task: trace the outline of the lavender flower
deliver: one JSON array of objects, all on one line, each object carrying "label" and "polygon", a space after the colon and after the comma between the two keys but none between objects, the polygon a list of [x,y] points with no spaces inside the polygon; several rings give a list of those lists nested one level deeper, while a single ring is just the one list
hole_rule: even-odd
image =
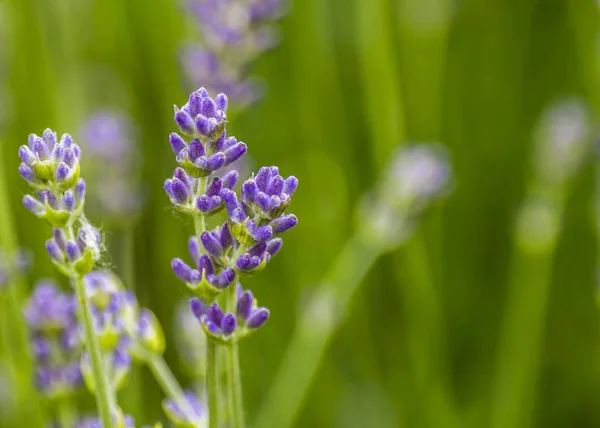
[{"label": "lavender flower", "polygon": [[37,386],[43,394],[51,398],[58,398],[68,396],[75,392],[81,384],[82,378],[79,363],[81,348],[81,343],[76,315],[76,301],[73,295],[60,292],[55,284],[50,281],[41,281],[35,286],[32,296],[24,309],[24,316],[31,333],[31,343],[32,351],[36,364],[36,376]]},{"label": "lavender flower", "polygon": [[139,212],[144,200],[141,187],[139,170],[142,164],[142,157],[136,139],[134,127],[127,116],[111,111],[99,111],[87,118],[79,133],[83,141],[82,146],[87,154],[90,161],[84,163],[88,179],[95,191],[90,196],[90,210],[113,222],[128,218],[135,217]]},{"label": "lavender flower", "polygon": [[[120,411],[113,415],[113,419],[115,423],[118,428],[135,428],[135,422],[132,416],[128,415],[123,415],[121,411]],[[74,428],[102,428],[102,423],[98,418],[92,417],[88,417],[81,420]]]},{"label": "lavender flower", "polygon": [[190,307],[194,315],[200,322],[203,329],[207,336],[220,343],[234,342],[246,337],[265,324],[268,319],[270,314],[269,310],[263,307],[258,307],[255,299],[251,291],[244,291],[238,283],[236,291],[236,306],[235,313],[224,313],[222,309],[215,303],[208,306],[203,303],[200,299],[194,298],[190,299]]},{"label": "lavender flower", "polygon": [[283,15],[282,0],[186,0],[185,9],[195,20],[202,35],[202,44],[187,44],[182,51],[181,60],[187,80],[195,87],[203,85],[213,92],[221,92],[229,94],[233,101],[236,109],[241,109],[259,98],[259,85],[247,76],[249,66],[260,54],[276,45],[278,38],[272,24]]},{"label": "lavender flower", "polygon": [[185,412],[174,400],[168,398],[163,400],[163,408],[169,419],[179,427],[190,427],[205,426],[207,422],[207,410],[204,404],[196,396],[192,391],[185,391],[185,399],[192,414],[188,411]]},{"label": "lavender flower", "polygon": [[[194,138],[189,144],[177,134],[171,134],[170,141],[181,167],[175,170],[174,178],[166,181],[165,188],[172,202],[178,210],[199,219],[213,215],[225,205],[229,221],[212,230],[203,231],[189,240],[189,253],[195,265],[191,267],[178,257],[172,261],[173,271],[199,299],[194,300],[195,315],[201,320],[204,329],[212,338],[226,341],[244,337],[264,323],[268,317],[268,310],[250,305],[253,313],[224,314],[215,303],[208,308],[204,302],[212,302],[241,275],[251,274],[263,269],[273,256],[281,249],[282,239],[277,236],[294,227],[298,221],[296,216],[285,213],[291,202],[291,198],[298,186],[298,179],[293,176],[283,179],[277,167],[263,167],[242,185],[240,199],[233,189],[238,177],[237,172],[231,171],[221,178],[212,175],[231,161],[237,160],[239,156],[228,157],[227,150],[221,153],[223,147],[240,147],[240,156],[246,152],[246,145],[241,146],[234,137],[226,138],[226,96],[220,93],[213,101],[203,87],[190,96],[187,104],[180,109],[176,109],[175,120],[181,130]],[[222,153],[222,162],[215,163],[212,168],[205,168],[208,161]]]}]

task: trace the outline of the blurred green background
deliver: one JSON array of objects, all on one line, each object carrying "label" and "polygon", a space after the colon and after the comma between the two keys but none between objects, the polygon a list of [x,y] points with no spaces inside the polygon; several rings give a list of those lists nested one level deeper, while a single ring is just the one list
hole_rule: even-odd
[{"label": "blurred green background", "polygon": [[[413,281],[424,273],[438,289],[446,353],[438,355],[447,374],[455,426],[474,427],[494,426],[494,379],[513,258],[513,225],[529,179],[533,126],[546,105],[560,95],[577,95],[600,110],[598,59],[598,8],[594,1],[575,0],[454,1],[444,0],[300,0],[291,2],[288,15],[281,22],[282,44],[259,59],[252,73],[264,80],[268,91],[260,102],[230,120],[229,133],[246,142],[255,165],[279,165],[283,175],[295,174],[301,182],[291,209],[300,219],[299,227],[286,235],[284,250],[264,272],[245,282],[273,315],[266,328],[241,344],[242,375],[249,425],[255,420],[271,386],[304,304],[354,229],[354,210],[361,195],[373,186],[394,147],[406,141],[439,141],[449,149],[455,173],[454,192],[441,204],[426,211],[416,235],[400,249],[380,259],[365,278],[337,333],[333,336],[293,426],[301,427],[433,427],[451,425],[447,418],[436,418],[435,391],[420,386],[414,348],[429,338],[418,330],[428,319],[413,299]],[[17,149],[32,131],[39,134],[47,127],[76,134],[81,119],[98,107],[114,107],[128,112],[139,127],[147,204],[135,228],[136,288],[142,304],[151,307],[169,333],[176,305],[185,293],[170,269],[171,258],[184,255],[191,227],[172,215],[162,186],[176,164],[166,136],[175,129],[172,106],[188,99],[176,54],[182,41],[190,39],[189,22],[174,0],[2,0],[0,10],[0,76],[2,80],[1,172],[8,184],[10,210],[20,245],[32,249],[36,262],[29,278],[58,277],[43,248],[50,229],[28,213],[19,202],[27,187],[17,175]],[[596,271],[595,164],[589,161],[570,185],[564,216],[564,226],[556,251],[546,255],[550,281],[541,337],[542,348],[531,364],[539,374],[533,381],[533,392],[521,401],[530,417],[513,426],[558,427],[600,427],[600,366]],[[145,373],[147,424],[160,417],[160,390]],[[522,262],[532,268],[523,288],[545,272],[535,259]],[[425,251],[430,261],[425,273],[414,268],[415,255]],[[105,225],[109,243],[118,242],[123,230]],[[170,339],[166,358],[177,368],[177,355]],[[117,244],[111,261],[121,274]]]}]

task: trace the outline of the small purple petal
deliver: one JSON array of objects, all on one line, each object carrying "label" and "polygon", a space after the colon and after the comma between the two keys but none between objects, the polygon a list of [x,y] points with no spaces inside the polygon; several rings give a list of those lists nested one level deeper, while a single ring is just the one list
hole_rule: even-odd
[{"label": "small purple petal", "polygon": [[266,251],[272,256],[274,255],[281,249],[283,241],[281,238],[276,238],[267,242],[267,246]]},{"label": "small purple petal", "polygon": [[182,151],[188,147],[184,139],[176,133],[171,133],[169,137],[170,143],[175,154],[179,155]]},{"label": "small purple petal", "polygon": [[258,187],[255,181],[250,179],[243,183],[241,191],[242,198],[246,204],[251,204],[255,202],[259,192]]},{"label": "small purple petal", "polygon": [[71,262],[75,262],[77,260],[81,257],[81,252],[79,247],[75,242],[71,241],[68,241],[66,247],[66,252],[67,256]]},{"label": "small purple petal", "polygon": [[284,215],[271,221],[269,224],[272,229],[274,234],[279,234],[284,232],[296,226],[298,222],[298,218],[292,214]]},{"label": "small purple petal", "polygon": [[214,101],[211,98],[207,97],[202,99],[200,110],[201,114],[207,117],[214,117],[216,114],[217,108]]},{"label": "small purple petal", "polygon": [[213,196],[218,195],[221,190],[222,186],[222,183],[220,178],[216,177],[215,176],[209,185],[208,185],[206,190],[205,193],[207,196]]},{"label": "small purple petal", "polygon": [[191,116],[184,111],[176,109],[176,112],[174,117],[177,124],[181,130],[183,132],[187,134],[192,134],[195,132],[195,128],[194,121]]},{"label": "small purple petal", "polygon": [[253,238],[258,242],[265,242],[270,239],[273,235],[273,229],[269,226],[261,226],[257,228],[256,229],[252,235]]},{"label": "small purple petal", "polygon": [[283,190],[286,194],[291,196],[295,191],[297,188],[299,183],[298,179],[294,176],[289,176],[285,181],[284,189]]},{"label": "small purple petal", "polygon": [[207,316],[208,321],[209,321],[219,326],[221,325],[224,315],[224,314],[220,307],[215,303],[212,303],[208,309]]},{"label": "small purple petal", "polygon": [[51,239],[47,240],[45,245],[48,253],[50,257],[54,262],[61,263],[64,261],[64,257],[62,252],[59,246],[54,239]]},{"label": "small purple petal", "polygon": [[63,204],[67,211],[71,212],[74,210],[75,204],[75,198],[73,193],[69,190],[67,190],[63,195]]},{"label": "small purple petal", "polygon": [[32,168],[23,163],[21,163],[18,168],[18,171],[22,178],[31,183],[34,183],[37,179],[37,177]]},{"label": "small purple petal", "polygon": [[34,214],[38,215],[43,213],[45,210],[45,208],[43,204],[32,196],[30,195],[25,195],[22,200],[24,206],[30,211]]},{"label": "small purple petal", "polygon": [[37,157],[29,147],[24,145],[19,148],[19,149],[18,153],[20,158],[21,158],[22,162],[29,166],[31,166],[32,163],[37,160]]},{"label": "small purple petal", "polygon": [[190,144],[188,155],[190,161],[194,163],[199,158],[203,156],[205,156],[205,150],[203,144],[198,139],[194,139]]},{"label": "small purple petal", "polygon": [[235,272],[232,268],[227,268],[216,277],[213,282],[214,282],[214,286],[215,286],[222,289],[227,287],[228,286],[234,281],[235,277]]},{"label": "small purple petal", "polygon": [[226,149],[224,153],[226,158],[226,166],[234,162],[239,159],[247,152],[247,148],[246,144],[241,142],[230,148]]},{"label": "small purple petal", "polygon": [[223,93],[219,93],[215,98],[215,103],[218,110],[224,111],[227,109],[228,101],[227,96]]},{"label": "small purple petal", "polygon": [[207,166],[209,170],[214,171],[222,167],[226,162],[226,158],[224,154],[220,152],[211,156],[207,161]]},{"label": "small purple petal", "polygon": [[207,253],[216,258],[220,257],[223,253],[223,249],[219,241],[212,233],[208,232],[203,232],[200,237],[203,247],[206,249]]},{"label": "small purple petal", "polygon": [[273,177],[268,187],[267,192],[270,195],[280,195],[283,190],[285,183],[282,177],[278,175],[274,177]]},{"label": "small purple petal", "polygon": [[195,264],[198,264],[199,260],[201,256],[200,247],[199,248],[198,238],[194,236],[191,236],[188,242],[188,245],[189,253],[191,257]]},{"label": "small purple petal", "polygon": [[239,177],[239,173],[237,171],[233,170],[228,173],[221,179],[222,181],[222,188],[226,188],[231,189],[235,186]]}]

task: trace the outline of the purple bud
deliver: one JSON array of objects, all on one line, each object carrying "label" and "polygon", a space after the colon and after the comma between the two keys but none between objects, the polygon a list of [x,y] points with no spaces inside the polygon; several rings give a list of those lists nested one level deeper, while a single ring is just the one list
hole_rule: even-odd
[{"label": "purple bud", "polygon": [[75,262],[77,260],[81,257],[81,252],[79,247],[76,243],[72,241],[68,241],[66,247],[66,252],[67,256],[71,262]]},{"label": "purple bud", "polygon": [[176,110],[174,117],[176,122],[179,127],[181,131],[187,134],[194,134],[195,130],[194,122],[192,118],[189,114],[182,110],[175,108]]},{"label": "purple bud", "polygon": [[177,167],[174,172],[174,178],[178,179],[182,182],[189,188],[191,184],[192,180],[182,167]]},{"label": "purple bud", "polygon": [[179,258],[175,258],[172,262],[172,268],[177,277],[184,282],[191,282],[192,269]]},{"label": "purple bud", "polygon": [[204,116],[200,114],[196,117],[195,121],[195,125],[198,132],[203,135],[207,135],[210,133],[211,127],[210,123],[207,117]]},{"label": "purple bud", "polygon": [[61,183],[66,180],[70,173],[71,173],[71,169],[68,167],[66,163],[62,162],[61,162],[56,169],[56,181],[60,183]]},{"label": "purple bud", "polygon": [[230,148],[226,149],[224,153],[226,158],[226,165],[230,164],[241,158],[246,152],[247,148],[246,144],[241,142]]},{"label": "purple bud", "polygon": [[233,237],[230,232],[229,229],[228,224],[227,222],[222,225],[220,232],[220,241],[222,248],[228,248],[232,246],[233,246]]},{"label": "purple bud", "polygon": [[226,208],[229,215],[230,216],[232,215],[233,211],[237,208],[239,208],[239,204],[236,193],[227,188],[221,191],[221,196],[225,202]]},{"label": "purple bud", "polygon": [[271,173],[270,168],[266,167],[261,167],[255,178],[256,183],[258,187],[262,192],[266,192],[268,184],[269,184],[271,176]]},{"label": "purple bud", "polygon": [[215,98],[215,103],[218,110],[224,111],[227,109],[228,101],[227,96],[223,93],[219,93]]},{"label": "purple bud", "polygon": [[261,260],[264,256],[266,251],[267,245],[266,243],[258,243],[249,248],[247,252],[250,256],[255,256],[260,258]]},{"label": "purple bud", "polygon": [[205,96],[204,91],[198,91],[191,93],[187,103],[188,111],[191,116],[194,116],[200,113],[201,103],[204,97],[208,96],[207,92]]},{"label": "purple bud", "polygon": [[299,183],[297,178],[294,176],[289,176],[285,181],[284,189],[283,190],[286,194],[291,196],[295,191],[297,188]]},{"label": "purple bud", "polygon": [[166,179],[164,187],[166,192],[174,204],[182,204],[187,203],[188,199],[188,189],[186,185],[178,179],[176,178],[174,179]]},{"label": "purple bud", "polygon": [[75,204],[75,198],[73,192],[69,190],[67,190],[63,195],[63,204],[67,211],[71,212],[74,210]]},{"label": "purple bud", "polygon": [[200,109],[201,114],[207,117],[214,117],[216,114],[217,107],[212,99],[208,97],[202,99],[201,106],[201,111]]},{"label": "purple bud", "polygon": [[281,249],[283,241],[281,238],[276,238],[267,242],[267,244],[266,251],[272,256],[274,255]]},{"label": "purple bud", "polygon": [[171,133],[169,137],[170,143],[175,154],[179,155],[183,150],[187,148],[187,145],[184,139],[176,133]]},{"label": "purple bud", "polygon": [[66,250],[66,244],[67,242],[66,235],[63,229],[57,228],[53,228],[52,232],[53,238],[55,242],[63,252],[64,251]]},{"label": "purple bud", "polygon": [[268,212],[272,206],[271,205],[271,199],[267,194],[263,192],[259,192],[256,198],[256,201],[261,210]]},{"label": "purple bud", "polygon": [[206,250],[209,255],[216,258],[220,257],[223,253],[223,249],[219,241],[212,233],[208,232],[203,232],[200,237],[203,246]]},{"label": "purple bud", "polygon": [[225,150],[237,144],[237,140],[235,136],[232,136],[225,139],[222,146],[222,149]]},{"label": "purple bud", "polygon": [[236,318],[233,314],[229,313],[224,316],[224,317],[221,324],[221,331],[222,329],[224,335],[227,336],[231,335],[235,330],[237,326],[237,323]]},{"label": "purple bud", "polygon": [[282,193],[285,184],[283,178],[278,175],[274,177],[273,178],[268,186],[267,193],[270,195],[278,195]]},{"label": "purple bud", "polygon": [[206,276],[214,274],[214,267],[210,257],[205,254],[201,255],[198,261],[198,268],[199,270],[205,272]]},{"label": "purple bud", "polygon": [[51,149],[57,144],[57,140],[56,135],[51,129],[45,129],[42,135],[42,139],[49,149]]},{"label": "purple bud", "polygon": [[21,163],[18,168],[18,171],[22,178],[31,183],[34,183],[37,179],[37,177],[33,170],[30,167],[23,163]]},{"label": "purple bud", "polygon": [[41,138],[37,137],[33,140],[33,145],[32,149],[33,151],[37,156],[40,160],[46,160],[49,158],[50,154],[48,148]]},{"label": "purple bud", "polygon": [[42,194],[43,194],[44,201],[52,208],[56,210],[60,209],[59,208],[59,204],[58,200],[54,194],[49,190],[45,190]]},{"label": "purple bud", "polygon": [[197,200],[196,207],[203,213],[208,213],[213,207],[213,203],[211,198],[205,195],[201,195]]},{"label": "purple bud", "polygon": [[271,221],[269,224],[272,229],[274,234],[279,234],[284,232],[292,228],[297,225],[298,221],[297,217],[292,214],[284,215]]},{"label": "purple bud", "polygon": [[188,245],[189,253],[194,263],[198,264],[201,256],[200,248],[198,242],[198,238],[194,236],[191,236],[188,242]]},{"label": "purple bud", "polygon": [[37,160],[36,156],[28,146],[22,145],[19,149],[18,153],[20,158],[21,158],[22,162],[29,166],[31,166],[32,163]]},{"label": "purple bud", "polygon": [[60,145],[63,146],[65,148],[70,148],[73,144],[73,140],[71,135],[69,134],[64,134],[61,136]]},{"label": "purple bud", "polygon": [[255,202],[259,191],[255,181],[250,179],[246,181],[242,184],[241,192],[242,198],[246,203],[251,204]]},{"label": "purple bud", "polygon": [[61,263],[64,261],[64,257],[62,252],[59,246],[55,241],[54,239],[50,239],[48,240],[47,240],[45,245],[48,253],[50,257],[54,262]]},{"label": "purple bud", "polygon": [[32,196],[30,195],[25,195],[22,200],[24,206],[30,211],[34,214],[38,215],[43,213],[45,210],[45,208],[43,204]]},{"label": "purple bud", "polygon": [[190,307],[192,312],[197,319],[200,320],[203,315],[207,314],[208,310],[206,306],[200,299],[196,298],[191,298],[190,301]]},{"label": "purple bud", "polygon": [[222,183],[220,178],[216,177],[214,177],[210,184],[207,187],[205,194],[208,196],[214,196],[219,194],[221,190],[222,187]]},{"label": "purple bud", "polygon": [[270,239],[273,235],[273,229],[269,226],[261,226],[257,228],[256,229],[252,235],[253,238],[258,242],[265,242]]},{"label": "purple bud", "polygon": [[244,321],[245,321],[250,317],[254,300],[254,298],[251,291],[247,291],[238,299],[236,311],[238,316]]},{"label": "purple bud", "polygon": [[219,331],[219,329],[216,324],[210,321],[206,321],[205,324],[205,326],[210,333],[214,335],[218,335]]},{"label": "purple bud", "polygon": [[224,314],[220,307],[215,303],[212,303],[208,309],[207,315],[208,321],[212,322],[218,326],[220,326],[223,320]]},{"label": "purple bud", "polygon": [[77,205],[78,204],[82,203],[85,198],[86,190],[86,184],[84,180],[83,179],[79,179],[79,180],[75,186],[74,190],[74,194],[76,201]]},{"label": "purple bud", "polygon": [[213,280],[214,284],[213,285],[217,287],[222,289],[227,287],[234,281],[235,277],[235,272],[232,268],[228,268],[224,270]]},{"label": "purple bud", "polygon": [[214,171],[225,165],[226,159],[225,155],[223,153],[219,152],[211,156],[207,161],[207,169]]},{"label": "purple bud", "polygon": [[52,160],[56,162],[60,162],[64,161],[65,154],[65,150],[62,146],[58,145],[56,145],[52,151],[51,156]]},{"label": "purple bud", "polygon": [[264,308],[259,308],[254,310],[248,319],[246,324],[248,328],[254,329],[260,327],[265,324],[265,323],[269,317],[270,313],[268,309]]},{"label": "purple bud", "polygon": [[191,162],[195,163],[197,159],[203,156],[205,156],[205,150],[203,144],[198,139],[194,139],[190,144],[189,153],[188,151],[188,156]]},{"label": "purple bud", "polygon": [[246,253],[240,256],[236,261],[236,267],[241,271],[250,271],[256,268],[260,265],[262,260],[258,257],[250,255]]},{"label": "purple bud", "polygon": [[237,171],[233,170],[222,177],[222,188],[226,188],[231,189],[235,186],[239,177],[239,173]]}]

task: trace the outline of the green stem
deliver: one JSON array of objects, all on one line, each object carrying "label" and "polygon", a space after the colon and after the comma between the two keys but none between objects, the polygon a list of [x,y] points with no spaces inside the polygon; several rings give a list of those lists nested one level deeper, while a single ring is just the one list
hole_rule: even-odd
[{"label": "green stem", "polygon": [[108,428],[113,427],[112,411],[115,407],[114,398],[110,391],[101,353],[94,329],[89,297],[85,289],[85,283],[83,277],[76,277],[74,280],[77,297],[81,305],[81,311],[79,311],[80,321],[84,328],[84,338],[85,344],[90,356],[91,366],[96,391],[95,392],[96,401],[103,427]]},{"label": "green stem", "polygon": [[292,426],[315,375],[328,344],[335,333],[339,324],[347,314],[352,300],[365,276],[384,249],[367,245],[355,236],[347,242],[313,296],[300,318],[268,396],[260,411],[254,427],[266,427],[288,428]]},{"label": "green stem", "polygon": [[171,398],[187,413],[190,420],[194,420],[194,411],[188,402],[180,385],[162,356],[157,354],[151,354],[146,357],[145,361],[164,393]]},{"label": "green stem", "polygon": [[78,414],[76,409],[73,405],[73,398],[68,398],[63,400],[58,404],[57,413],[57,417],[60,424],[61,428],[72,428],[75,424],[77,420]]},{"label": "green stem", "polygon": [[[245,427],[244,418],[243,397],[241,375],[239,364],[239,349],[237,343],[232,343],[227,345],[223,356],[224,360],[223,363],[227,370],[227,390],[228,407],[231,423],[234,428],[241,428]],[[237,301],[237,293],[236,286],[232,285],[226,290],[226,312],[235,313]]]},{"label": "green stem", "polygon": [[219,388],[219,377],[217,359],[217,346],[210,338],[207,342],[207,371],[206,378],[207,386],[206,384],[209,419],[209,428],[219,428],[219,396],[218,392]]}]

